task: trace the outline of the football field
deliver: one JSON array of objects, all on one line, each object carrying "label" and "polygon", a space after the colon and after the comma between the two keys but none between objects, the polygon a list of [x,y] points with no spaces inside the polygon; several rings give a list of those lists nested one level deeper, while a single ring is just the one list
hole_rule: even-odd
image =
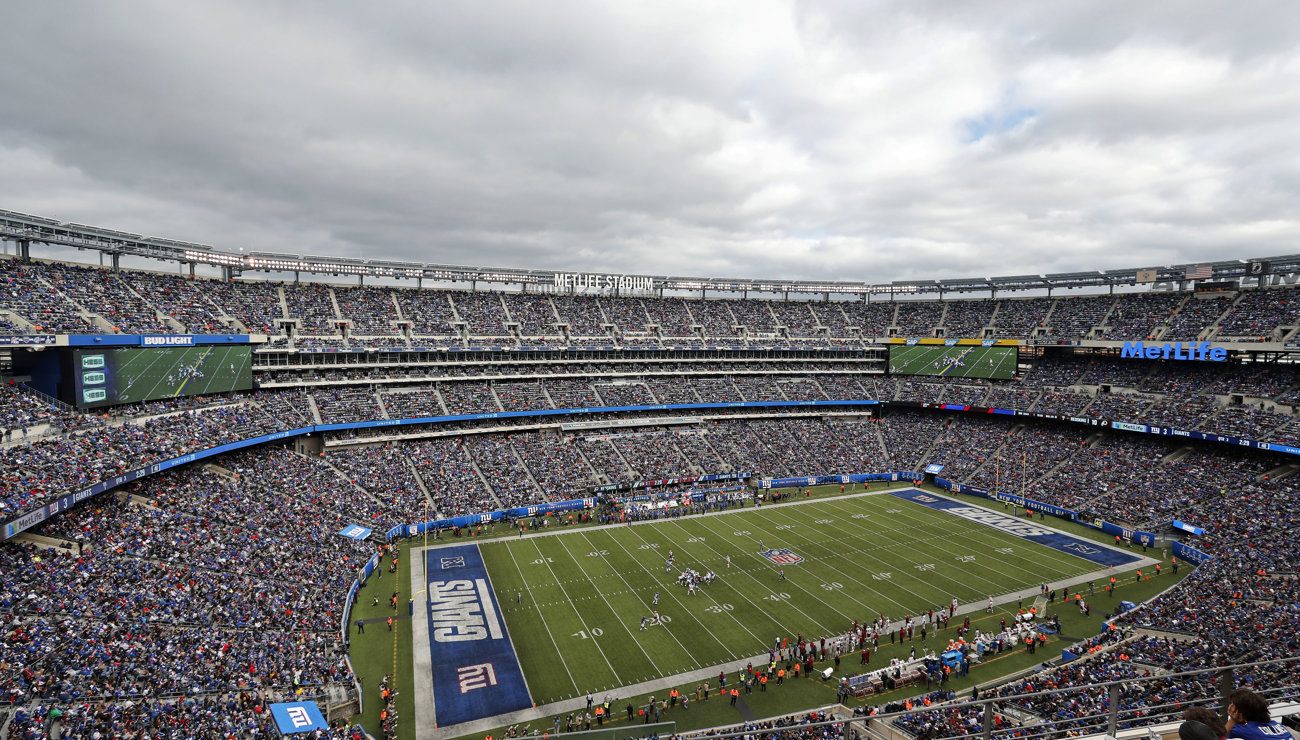
[{"label": "football field", "polygon": [[250,354],[247,347],[233,346],[209,346],[185,348],[149,348],[116,353],[115,379],[116,402],[124,403],[155,399],[223,392],[245,389],[251,386]]},{"label": "football field", "polygon": [[[781,637],[817,638],[845,633],[856,621],[869,623],[883,613],[893,620],[946,606],[955,598],[963,604],[1104,568],[1096,562],[888,494],[868,494],[639,524],[484,542],[478,546],[532,701],[539,705],[764,654]],[[692,596],[675,579],[686,568],[718,576]]]},{"label": "football field", "polygon": [[987,347],[968,345],[941,346],[937,345],[890,345],[889,366],[892,374],[1009,379],[1015,376],[1019,353],[1016,347]]}]

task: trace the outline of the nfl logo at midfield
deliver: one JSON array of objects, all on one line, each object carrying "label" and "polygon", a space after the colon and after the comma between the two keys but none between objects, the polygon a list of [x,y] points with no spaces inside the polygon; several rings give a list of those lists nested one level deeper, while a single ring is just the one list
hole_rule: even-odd
[{"label": "nfl logo at midfield", "polygon": [[762,551],[759,554],[773,562],[781,565],[801,563],[803,558],[787,548],[776,548]]}]

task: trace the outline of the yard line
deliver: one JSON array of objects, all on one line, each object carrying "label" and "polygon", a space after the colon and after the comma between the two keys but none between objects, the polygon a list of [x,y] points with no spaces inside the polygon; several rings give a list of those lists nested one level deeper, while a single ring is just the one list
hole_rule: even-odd
[{"label": "yard line", "polygon": [[[956,578],[949,576],[937,569],[929,572],[935,576],[951,583],[958,585],[960,591],[968,586],[968,584]],[[1001,590],[1006,587],[1002,584],[974,574],[968,574],[982,581],[987,585],[991,585],[997,590]],[[897,547],[902,547],[913,552],[921,553],[925,552],[918,548],[907,545],[901,538],[894,541],[893,545]],[[879,562],[886,562],[878,558],[873,556],[868,552],[864,550],[859,550],[865,555]],[[930,545],[936,541],[942,541],[942,537],[936,537],[935,540],[928,541]],[[917,596],[921,599],[920,595],[907,589],[903,589]],[[918,524],[923,528],[930,525]],[[844,531],[839,526],[834,528]],[[950,550],[947,554],[953,554]],[[976,589],[986,591],[988,589]],[[814,504],[815,507],[821,504]],[[941,549],[936,545],[936,549]]]},{"label": "yard line", "polygon": [[[166,353],[162,350],[157,350],[158,354],[148,365],[144,367],[136,377],[142,377],[150,371],[154,365],[166,358]],[[149,392],[144,392],[141,385],[142,399],[146,397],[153,397],[157,387],[157,383],[155,383]],[[133,402],[140,399],[130,399],[129,394],[124,401]],[[136,364],[134,358],[128,365],[132,366]],[[115,385],[117,381],[115,378]]]},{"label": "yard line", "polygon": [[[614,541],[635,561],[642,570],[653,576],[656,575],[643,565],[622,543],[619,538],[615,537],[610,532],[610,539]],[[757,637],[747,626],[734,615],[734,612],[728,612],[724,611],[723,613],[727,614],[743,629],[762,645],[762,640]],[[725,644],[717,636],[703,624],[703,621],[698,619],[692,613],[692,617],[721,645]],[[698,589],[716,605],[720,603],[705,589]],[[679,597],[673,596],[674,601],[678,602],[685,610],[685,604],[681,602]],[[641,536],[639,532],[636,532],[637,536],[645,542],[645,538]],[[668,590],[671,596],[673,592],[671,586]]]},{"label": "yard line", "polygon": [[[873,561],[889,566],[888,562],[871,554],[871,549],[863,548],[850,548],[850,553],[860,553]],[[897,588],[911,594],[924,602],[932,601],[911,589],[899,587]],[[931,571],[933,575],[941,577],[945,580],[952,581],[957,584],[959,582],[951,577],[947,576],[938,571]],[[836,527],[832,524],[829,524],[825,527],[834,527],[839,531],[847,533],[844,528]],[[897,540],[893,540],[890,550],[895,545],[901,544],[901,537]],[[931,588],[941,589],[934,584],[930,583]],[[844,516],[844,512],[837,510],[841,516]],[[831,541],[844,542],[844,540],[833,540]],[[907,549],[915,551],[915,548],[907,548]],[[813,506],[819,506],[815,502]],[[848,546],[848,541],[844,543]]]},{"label": "yard line", "polygon": [[[174,396],[179,396],[183,394],[186,387],[193,378],[187,376],[183,381],[180,387],[175,391]],[[212,352],[212,348],[207,348],[203,353],[196,361],[196,366],[201,365]]]},{"label": "yard line", "polygon": [[[623,680],[614,668],[593,634],[578,608],[573,605],[573,611],[578,617],[584,631],[591,635],[591,640],[607,664],[616,680],[622,682]],[[564,587],[559,581],[547,557],[540,548],[537,537],[531,540],[540,557],[555,579],[561,590],[572,606],[573,601]]]},{"label": "yard line", "polygon": [[[1022,539],[1022,545],[1031,545],[1043,548],[1048,552],[1035,559],[1035,565],[1040,566],[1042,570],[1049,571],[1059,576],[1066,577],[1077,575],[1077,571],[1069,570],[1062,570],[1056,566],[1071,562],[1076,556],[1065,554],[1043,545]],[[971,538],[991,548],[999,543],[997,539],[990,537],[994,534],[994,530],[981,526],[972,530]],[[990,557],[993,562],[1009,566],[1033,576],[1032,580],[1040,580],[1043,573],[1016,565],[1014,561],[1005,560],[995,555]],[[936,522],[929,524],[921,524],[922,527],[943,527],[942,522]],[[1062,556],[1069,560],[1060,560]],[[1048,553],[1053,557],[1047,558]],[[1052,566],[1045,565],[1050,562]],[[947,551],[952,554],[951,550]]]},{"label": "yard line", "polygon": [[[735,593],[738,598],[750,604],[756,611],[756,613],[763,615],[775,626],[780,629],[784,629],[781,623],[776,620],[760,605],[759,605],[738,588],[734,586],[726,579],[719,578],[719,582],[724,584]],[[669,522],[681,529],[690,538],[695,537],[695,535],[685,528],[679,521],[674,519]],[[717,555],[722,556],[717,549],[712,547],[702,538],[695,538],[705,547],[711,550]],[[762,585],[758,580],[748,573],[747,569],[741,568],[737,571],[749,576],[754,580]],[[643,541],[648,543],[633,526],[632,531],[636,533]],[[809,618],[812,622],[817,622],[800,610],[799,610],[804,616]],[[759,645],[765,645],[766,641],[759,639]]]},{"label": "yard line", "polygon": [[[814,602],[821,601],[815,595],[808,592],[804,589],[793,582],[785,581],[785,583],[789,583],[811,597]],[[770,591],[773,590],[773,587],[760,581],[753,575],[746,572],[749,577],[764,588]],[[813,618],[805,612],[800,609],[799,611],[820,627],[821,629],[826,630],[826,626],[819,621]],[[849,618],[837,609],[830,607],[832,611],[848,621],[854,621],[850,618]],[[701,520],[701,524],[707,530],[717,535],[716,531],[711,529],[708,525]],[[704,544],[715,552],[717,552],[717,550],[713,548],[706,541]],[[757,553],[751,553],[751,556],[757,557]]]},{"label": "yard line", "polygon": [[[853,547],[849,548],[848,552],[853,553],[853,552],[860,553],[878,562],[888,565],[893,566],[881,559],[870,554],[871,551],[877,549],[890,549],[883,546],[879,548]],[[890,583],[901,591],[905,591],[923,602],[928,602],[930,600],[915,592],[899,585],[891,579]],[[888,597],[883,597],[901,608],[905,609],[909,608],[905,605]],[[849,542],[842,538],[832,538],[831,541],[834,542],[841,543],[847,546]],[[810,544],[814,544],[825,548],[826,546],[817,541],[809,540]],[[846,533],[855,540],[859,539],[847,532]],[[826,526],[824,525],[817,525],[814,523],[810,523],[810,526]],[[836,527],[834,528],[840,531],[844,531],[842,528]],[[842,516],[844,512],[838,512]],[[869,588],[869,590],[876,591],[872,588]],[[844,576],[847,578],[852,578],[849,576]],[[865,609],[867,605],[863,605]]]},{"label": "yard line", "polygon": [[[628,581],[614,565],[606,555],[601,555],[602,561],[606,562],[613,572],[619,576],[619,580],[623,581],[623,585],[634,592],[632,588],[632,584],[629,584]],[[694,659],[695,655],[684,645],[681,644],[681,640],[677,640],[677,636],[672,631],[672,629],[667,629],[667,628],[663,630],[669,633],[667,634],[672,637],[672,640],[676,642],[676,644],[681,646],[681,652],[686,654],[686,659]],[[593,550],[599,553],[600,549],[595,546],[595,542],[591,541],[591,539],[586,532],[582,532],[582,538],[586,539],[586,544],[590,545]],[[700,624],[698,625],[705,628],[705,632],[707,632],[714,637],[714,640],[717,640],[719,645],[722,644],[722,640],[718,640],[719,637],[713,634],[711,630],[706,627],[697,619],[694,621]],[[636,636],[632,636],[632,629],[628,628],[628,636],[632,638],[633,641],[637,641]],[[645,648],[642,648],[640,642],[636,642],[639,649],[640,647],[642,653],[645,653]],[[695,661],[695,667],[702,667],[699,665],[699,661]],[[670,596],[672,596],[672,590],[670,587],[668,590]],[[672,600],[677,602],[677,597],[673,595]],[[624,553],[627,553],[628,550],[627,548],[623,548]],[[614,610],[614,606],[610,606],[610,611]],[[641,566],[641,570],[645,570],[645,566]],[[646,655],[646,658],[649,659],[651,655]],[[653,659],[649,662],[654,665]],[[682,605],[682,609],[685,609],[685,605]],[[619,547],[623,546],[620,541]],[[602,591],[601,595],[603,598],[604,594]],[[631,558],[635,561],[636,561],[636,558]],[[582,568],[582,566],[578,566],[578,568]],[[694,615],[692,615],[692,619],[694,619]],[[566,547],[565,550],[569,550]],[[633,553],[628,553],[629,555]],[[584,569],[584,574],[586,572]]]},{"label": "yard line", "polygon": [[[1046,567],[1037,571],[1017,565],[1013,562],[994,557],[993,561],[1018,570],[1032,577],[1030,580],[1040,580],[1043,574],[1042,570],[1050,571],[1061,576],[1068,576],[1076,574],[1068,570],[1063,571],[1055,567]],[[985,539],[985,535],[992,534],[993,530],[978,524],[977,528],[970,530],[975,533],[971,536],[991,549],[999,543],[996,539],[992,540]],[[944,527],[938,520],[930,523],[922,519],[918,521],[917,526],[921,528],[929,528]],[[936,549],[942,549],[949,554],[956,555],[953,551],[936,544]],[[1018,538],[1025,545],[1038,545],[1031,541]],[[934,541],[943,542],[943,537],[936,537]],[[904,503],[910,503],[900,499],[895,499]],[[1042,565],[1041,561],[1036,561],[1036,565]],[[1055,555],[1056,551],[1046,548]],[[864,502],[854,501],[855,505]],[[980,579],[988,582],[988,579]]]},{"label": "yard line", "polygon": [[[646,651],[629,628],[623,621],[618,613],[610,603],[601,589],[594,584],[585,570],[574,556],[565,543],[563,537],[560,537],[555,540],[559,542],[566,553],[588,580],[587,582],[591,584],[593,588],[601,597],[609,608],[615,619],[623,627],[628,636],[641,650],[649,665],[656,665],[655,661]],[[691,652],[681,645],[680,641],[677,643],[681,646],[688,659],[691,657]],[[623,579],[624,584],[630,589],[632,587]],[[596,637],[592,635],[593,643]],[[672,637],[676,642],[676,636]],[[586,626],[584,623],[584,630]]]},{"label": "yard line", "polygon": [[[839,577],[856,582],[859,586],[873,594],[878,596],[882,599],[901,608],[906,609],[907,607],[901,603],[885,595],[866,583],[857,579],[850,575],[848,575],[843,571],[839,571]],[[850,598],[864,608],[875,610],[875,607],[870,607],[850,595]],[[813,544],[828,549],[833,549],[817,542],[809,541],[809,544]],[[866,552],[862,547],[857,549],[851,549],[850,552]],[[773,521],[768,517],[760,513],[760,517],[770,522]],[[837,539],[833,541],[848,544],[844,539]],[[912,594],[914,595],[919,597],[919,594]],[[822,525],[813,525],[817,527]]]},{"label": "yard line", "polygon": [[504,545],[511,558],[525,590],[529,591],[530,603],[537,608],[539,617],[554,647],[562,665],[563,665],[576,693],[580,691],[564,656],[553,637],[546,619],[536,601],[532,596],[532,591],[528,583],[528,579],[519,566],[512,547],[507,543]]}]

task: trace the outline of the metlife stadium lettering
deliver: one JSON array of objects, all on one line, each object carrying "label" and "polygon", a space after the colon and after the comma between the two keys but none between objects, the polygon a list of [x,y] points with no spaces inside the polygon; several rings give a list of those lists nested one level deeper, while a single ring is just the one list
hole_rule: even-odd
[{"label": "metlife stadium lettering", "polygon": [[611,275],[591,273],[555,273],[554,278],[554,286],[561,288],[580,290],[588,289],[599,291],[627,291],[632,290],[649,291],[654,289],[654,279],[650,277],[644,277],[620,275]]},{"label": "metlife stadium lettering", "polygon": [[1208,361],[1223,362],[1227,357],[1227,349],[1222,347],[1212,347],[1209,342],[1166,343],[1162,345],[1147,345],[1140,341],[1136,342],[1125,341],[1121,347],[1121,358],[1162,359]]}]

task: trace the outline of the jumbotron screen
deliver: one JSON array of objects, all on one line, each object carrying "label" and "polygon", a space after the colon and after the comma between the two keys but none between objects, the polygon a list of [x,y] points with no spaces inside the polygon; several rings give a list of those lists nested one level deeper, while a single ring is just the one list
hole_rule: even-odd
[{"label": "jumbotron screen", "polygon": [[161,399],[252,389],[251,348],[247,346],[200,346],[164,348],[105,348],[101,350],[77,350],[73,354],[75,405],[82,409]]},{"label": "jumbotron screen", "polygon": [[969,345],[890,345],[889,358],[890,374],[1006,379],[1015,377],[1018,363],[1018,348],[1014,346],[999,346],[989,347]]}]

